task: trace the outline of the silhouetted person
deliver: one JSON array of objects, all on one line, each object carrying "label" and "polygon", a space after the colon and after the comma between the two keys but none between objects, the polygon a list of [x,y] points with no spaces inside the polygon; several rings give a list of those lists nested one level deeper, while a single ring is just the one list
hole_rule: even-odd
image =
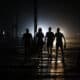
[{"label": "silhouetted person", "polygon": [[54,38],[54,34],[55,33],[51,32],[51,27],[49,27],[49,30],[46,34],[46,38],[44,39],[47,39],[47,50],[50,58],[52,55],[52,50]]},{"label": "silhouetted person", "polygon": [[64,65],[64,56],[63,47],[63,43],[62,39],[64,39],[64,43],[66,44],[65,38],[63,34],[60,32],[60,28],[57,28],[57,32],[55,33],[56,43],[56,64],[57,64],[58,52],[59,47],[60,47],[62,54],[62,61]]},{"label": "silhouetted person", "polygon": [[25,56],[25,60],[27,60],[28,59],[31,52],[32,39],[32,37],[31,32],[30,34],[28,29],[26,29],[26,34],[25,32],[23,36],[24,44]]},{"label": "silhouetted person", "polygon": [[40,57],[41,55],[43,46],[43,42],[44,34],[43,35],[42,30],[43,29],[39,28],[37,33],[36,36],[37,46]]}]

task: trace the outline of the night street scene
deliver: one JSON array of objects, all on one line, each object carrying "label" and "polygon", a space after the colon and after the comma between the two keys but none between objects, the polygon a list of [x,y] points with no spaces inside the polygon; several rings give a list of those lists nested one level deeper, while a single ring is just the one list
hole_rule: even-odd
[{"label": "night street scene", "polygon": [[25,0],[27,1],[22,0],[18,1],[13,0],[9,1],[8,0],[4,1],[0,1],[0,75],[0,80],[6,80],[4,79],[11,80],[80,80],[80,4],[78,0],[71,1],[65,0]]}]

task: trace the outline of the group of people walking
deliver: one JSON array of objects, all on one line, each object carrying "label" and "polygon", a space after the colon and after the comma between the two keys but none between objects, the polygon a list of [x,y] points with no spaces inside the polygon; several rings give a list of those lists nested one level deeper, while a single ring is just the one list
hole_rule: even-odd
[{"label": "group of people walking", "polygon": [[[62,60],[64,64],[64,56],[63,47],[64,49],[63,44],[63,40],[61,39],[64,39],[64,43],[66,46],[66,41],[64,36],[63,33],[60,32],[60,28],[57,28],[57,32],[55,34],[52,32],[52,28],[50,26],[47,33],[46,31],[46,35],[45,37],[42,31],[42,28],[39,28],[38,31],[34,36],[36,44],[36,49],[34,50],[38,51],[38,54],[39,52],[41,56],[42,54],[43,46],[46,42],[47,44],[47,45],[48,58],[50,58],[52,54],[52,50],[54,41],[56,38],[56,63],[57,61],[58,55],[58,51],[59,47],[60,47],[62,54]],[[26,29],[26,33],[23,35],[25,50],[25,55],[27,55],[27,53],[28,53],[32,50],[30,50],[32,46],[31,43],[32,45],[32,37],[31,32],[30,34],[28,29]]]}]

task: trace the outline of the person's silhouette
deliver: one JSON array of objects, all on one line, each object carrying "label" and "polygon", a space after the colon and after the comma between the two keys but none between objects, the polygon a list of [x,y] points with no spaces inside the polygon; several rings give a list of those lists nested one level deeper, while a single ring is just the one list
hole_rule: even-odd
[{"label": "person's silhouette", "polygon": [[43,29],[39,28],[37,33],[36,34],[36,38],[38,51],[40,53],[40,57],[41,55],[43,46],[43,42],[44,34],[43,35],[42,30]]},{"label": "person's silhouette", "polygon": [[49,27],[49,30],[46,34],[46,38],[44,39],[47,39],[47,50],[50,58],[52,55],[52,50],[54,38],[54,34],[55,33],[51,32],[51,27]]},{"label": "person's silhouette", "polygon": [[60,32],[60,28],[57,28],[57,32],[55,33],[56,43],[56,62],[57,64],[58,52],[59,47],[60,47],[62,54],[62,61],[64,65],[64,56],[63,47],[63,43],[62,39],[64,39],[64,43],[66,44],[65,38],[63,34]]},{"label": "person's silhouette", "polygon": [[25,55],[25,60],[28,59],[30,54],[32,41],[32,37],[31,32],[30,34],[28,29],[26,29],[26,33],[23,34],[24,45]]}]

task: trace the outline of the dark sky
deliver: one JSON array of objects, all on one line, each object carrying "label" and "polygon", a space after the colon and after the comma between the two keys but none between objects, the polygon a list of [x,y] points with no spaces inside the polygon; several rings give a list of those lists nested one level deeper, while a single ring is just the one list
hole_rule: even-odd
[{"label": "dark sky", "polygon": [[[57,27],[60,27],[67,35],[71,34],[75,34],[80,33],[80,7],[79,1],[75,0],[75,1],[66,0],[60,1],[62,0],[37,0],[38,17],[37,16],[38,20],[38,27],[43,27],[44,30],[43,31],[46,29],[46,31],[49,26],[53,27],[53,31],[55,31]],[[1,23],[6,24],[10,24],[14,23],[13,24],[17,23],[18,25],[18,30],[20,33],[26,31],[24,30],[28,27],[30,30],[30,32],[33,32],[34,24],[34,20],[33,22],[34,18],[33,11],[34,11],[33,0],[29,0],[23,1],[24,0],[20,1],[22,0],[18,1],[14,1],[12,0],[11,2],[9,1],[4,2],[4,1],[0,3],[1,4],[0,7],[1,12],[0,13],[0,23],[3,24]]]},{"label": "dark sky", "polygon": [[0,25],[3,24],[15,24],[16,22],[16,2],[12,0],[12,1],[5,0],[1,0],[0,3]]}]

